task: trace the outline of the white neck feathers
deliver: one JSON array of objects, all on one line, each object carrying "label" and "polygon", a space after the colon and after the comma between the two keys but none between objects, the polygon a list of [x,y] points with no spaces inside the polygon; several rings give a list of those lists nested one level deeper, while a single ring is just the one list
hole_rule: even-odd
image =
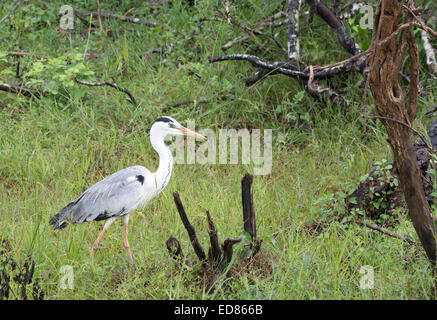
[{"label": "white neck feathers", "polygon": [[164,144],[165,133],[161,132],[158,128],[151,127],[150,136],[151,143],[153,147],[157,152],[160,160],[158,169],[154,174],[155,182],[156,194],[160,193],[165,187],[168,183],[170,179],[173,165],[173,160],[171,150]]}]

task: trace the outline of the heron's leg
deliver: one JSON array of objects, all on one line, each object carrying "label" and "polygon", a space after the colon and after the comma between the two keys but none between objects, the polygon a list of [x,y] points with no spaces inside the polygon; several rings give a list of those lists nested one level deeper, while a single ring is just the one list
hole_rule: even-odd
[{"label": "heron's leg", "polygon": [[133,256],[131,250],[130,251],[130,246],[128,240],[128,232],[129,218],[129,214],[128,214],[124,216],[124,247],[127,252],[127,253],[132,264],[134,264]]},{"label": "heron's leg", "polygon": [[93,244],[92,247],[91,253],[91,257],[89,258],[93,259],[95,251],[97,250],[99,242],[100,242],[104,235],[106,231],[109,227],[115,220],[114,218],[109,218],[106,222],[102,230],[99,234],[97,238]]}]

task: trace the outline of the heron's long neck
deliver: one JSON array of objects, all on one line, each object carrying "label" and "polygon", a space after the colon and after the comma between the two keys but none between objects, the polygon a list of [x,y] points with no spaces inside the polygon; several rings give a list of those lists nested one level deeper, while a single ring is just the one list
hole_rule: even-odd
[{"label": "heron's long neck", "polygon": [[171,175],[173,164],[172,154],[170,149],[165,145],[164,141],[164,137],[158,133],[154,133],[152,130],[150,137],[151,142],[153,147],[159,155],[160,160],[158,170],[154,173],[155,181],[156,192],[159,193],[163,190],[168,183]]}]

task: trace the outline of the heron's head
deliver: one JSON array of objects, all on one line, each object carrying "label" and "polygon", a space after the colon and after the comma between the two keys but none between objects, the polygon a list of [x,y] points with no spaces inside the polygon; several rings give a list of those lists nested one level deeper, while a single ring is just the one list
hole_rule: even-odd
[{"label": "heron's head", "polygon": [[154,131],[161,133],[163,136],[170,135],[185,135],[190,136],[201,139],[206,139],[204,136],[198,133],[184,127],[178,122],[174,119],[168,116],[164,116],[154,121],[151,128],[151,132]]}]

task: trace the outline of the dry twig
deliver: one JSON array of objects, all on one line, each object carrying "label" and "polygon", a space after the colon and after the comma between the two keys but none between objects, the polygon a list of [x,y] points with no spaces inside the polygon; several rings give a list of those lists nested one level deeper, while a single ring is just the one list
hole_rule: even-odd
[{"label": "dry twig", "polygon": [[[134,23],[139,24],[143,24],[151,27],[155,27],[160,26],[158,27],[164,28],[164,26],[155,22],[150,21],[138,18],[124,16],[122,15],[118,15],[106,13],[101,13],[100,16],[104,18],[115,19],[122,21]],[[80,11],[74,10],[74,14],[77,15],[87,16],[91,15],[95,16],[99,16],[100,15],[96,12],[88,11]]]},{"label": "dry twig", "polygon": [[19,5],[22,5],[24,0],[18,0],[17,2],[11,10],[0,20],[0,24],[4,21],[12,14],[15,12]]},{"label": "dry twig", "polygon": [[375,230],[392,237],[405,241],[410,244],[416,244],[412,239],[407,236],[400,236],[393,232],[376,225],[360,220],[356,220],[356,223],[360,225],[365,226],[373,230]]},{"label": "dry twig", "polygon": [[114,82],[105,81],[97,82],[89,82],[82,80],[78,79],[75,77],[73,77],[73,80],[78,83],[84,85],[93,87],[96,86],[102,86],[106,85],[114,88],[120,91],[125,93],[129,96],[129,100],[132,104],[136,106],[138,104],[137,103],[134,97],[130,92],[128,89],[121,87]]}]

